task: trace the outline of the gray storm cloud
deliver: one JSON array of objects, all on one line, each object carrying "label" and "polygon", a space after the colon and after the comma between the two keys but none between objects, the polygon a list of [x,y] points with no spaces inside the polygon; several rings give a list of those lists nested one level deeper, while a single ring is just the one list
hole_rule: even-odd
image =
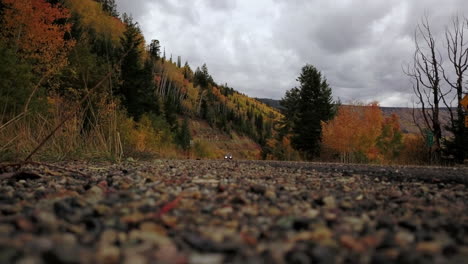
[{"label": "gray storm cloud", "polygon": [[180,56],[194,68],[206,62],[210,72],[218,83],[225,83],[250,96],[280,99],[288,89],[296,86],[296,79],[302,66],[309,63],[320,69],[331,85],[335,96],[343,101],[357,100],[368,102],[376,100],[385,106],[411,106],[412,90],[408,79],[401,69],[411,58],[414,50],[413,35],[416,25],[424,15],[428,16],[436,38],[443,42],[443,30],[454,15],[468,15],[468,1],[462,0],[396,0],[392,1],[374,0],[341,0],[337,1],[305,0],[197,0],[193,1],[177,0],[116,0],[119,11],[131,14],[140,25],[147,40],[159,39],[169,55]]}]

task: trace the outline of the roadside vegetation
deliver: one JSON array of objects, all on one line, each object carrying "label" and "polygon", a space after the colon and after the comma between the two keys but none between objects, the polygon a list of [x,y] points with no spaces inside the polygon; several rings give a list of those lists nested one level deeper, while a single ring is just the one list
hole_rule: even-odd
[{"label": "roadside vegetation", "polygon": [[[452,68],[442,68],[441,59],[427,54],[438,54],[428,23],[425,19],[415,35],[416,50],[414,63],[406,71],[414,80],[414,89],[422,108],[421,115],[414,115],[414,122],[418,124],[419,134],[402,133],[398,115],[384,116],[377,102],[369,104],[356,103],[343,105],[332,98],[332,88],[320,70],[307,63],[298,75],[298,86],[286,92],[278,110],[236,91],[227,85],[216,82],[210,74],[206,64],[196,67],[183,60],[181,56],[166,53],[158,39],[145,40],[137,21],[127,14],[119,14],[114,0],[0,0],[0,131],[0,161],[11,161],[35,159],[52,161],[78,159],[119,161],[129,158],[183,158],[218,159],[229,153],[240,159],[311,160],[358,163],[405,164],[441,164],[448,157],[461,164],[466,156],[467,134],[462,122],[465,113],[459,102],[466,91],[467,46],[459,40],[468,26],[468,22],[456,19],[447,31],[446,45]],[[445,104],[450,110],[450,122],[447,128],[454,136],[444,135],[438,117],[439,108]],[[450,108],[450,95],[455,95],[457,109]],[[420,66],[426,63],[433,68],[427,72]]]},{"label": "roadside vegetation", "polygon": [[[237,157],[251,159],[261,158],[259,149],[273,134],[273,123],[281,117],[277,111],[236,91],[226,84],[217,84],[209,73],[207,65],[192,69],[188,62],[182,63],[182,57],[164,53],[158,40],[146,42],[136,21],[126,14],[119,15],[114,1],[72,0],[57,1],[35,0],[2,0],[0,6],[1,22],[0,47],[0,71],[2,75],[0,82],[0,160],[20,160],[25,158],[44,142],[35,155],[37,159],[54,160],[77,159],[101,159],[118,161],[128,157],[146,158],[218,158],[224,155],[223,150],[243,145],[244,151]],[[210,144],[219,135],[228,135],[225,144]]]}]

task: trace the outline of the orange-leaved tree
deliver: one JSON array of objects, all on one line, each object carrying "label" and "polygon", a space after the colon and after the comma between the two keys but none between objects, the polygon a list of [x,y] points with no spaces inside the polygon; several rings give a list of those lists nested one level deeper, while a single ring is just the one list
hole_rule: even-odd
[{"label": "orange-leaved tree", "polygon": [[1,34],[2,39],[9,43],[18,55],[32,64],[35,72],[39,74],[47,74],[55,72],[66,64],[68,54],[75,42],[70,37],[71,24],[66,21],[70,16],[69,11],[59,5],[52,5],[44,0],[2,0],[5,6]]},{"label": "orange-leaved tree", "polygon": [[382,130],[380,135],[377,140],[377,146],[380,152],[383,156],[386,161],[394,160],[399,155],[403,148],[403,136],[401,131],[399,122],[399,118],[395,113],[390,116],[385,118],[382,124]]},{"label": "orange-leaved tree", "polygon": [[397,116],[392,116],[388,118],[384,118],[382,111],[377,103],[372,103],[367,105],[344,105],[339,107],[336,117],[332,120],[322,124],[323,128],[322,141],[324,156],[338,156],[342,162],[381,162],[387,159],[392,159],[397,155],[401,145],[401,134]]}]

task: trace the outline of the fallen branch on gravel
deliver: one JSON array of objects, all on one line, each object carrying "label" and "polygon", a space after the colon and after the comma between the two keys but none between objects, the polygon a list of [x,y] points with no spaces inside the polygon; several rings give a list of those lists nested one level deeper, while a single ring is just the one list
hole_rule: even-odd
[{"label": "fallen branch on gravel", "polygon": [[[3,179],[9,178],[15,176],[20,170],[23,166],[27,165],[31,165],[42,166],[61,171],[64,171],[72,173],[77,174],[84,177],[89,177],[89,175],[83,173],[78,171],[59,166],[45,163],[30,161],[22,161],[24,162],[14,163],[4,164],[0,164],[0,180]],[[7,168],[12,168],[13,172],[9,172]]]}]

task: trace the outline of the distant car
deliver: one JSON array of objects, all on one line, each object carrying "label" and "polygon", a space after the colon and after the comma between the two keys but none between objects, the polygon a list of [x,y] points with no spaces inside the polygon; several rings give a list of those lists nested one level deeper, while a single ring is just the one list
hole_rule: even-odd
[{"label": "distant car", "polygon": [[233,158],[232,154],[229,153],[225,155],[224,158],[226,160],[232,160]]}]

